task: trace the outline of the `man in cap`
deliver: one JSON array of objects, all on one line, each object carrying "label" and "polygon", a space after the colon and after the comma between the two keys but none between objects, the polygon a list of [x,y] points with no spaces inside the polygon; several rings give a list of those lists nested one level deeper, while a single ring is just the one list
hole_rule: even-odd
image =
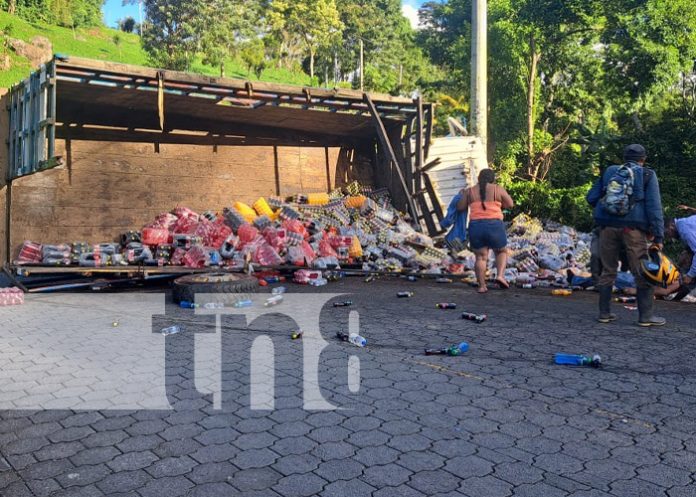
[{"label": "man in cap", "polygon": [[623,155],[625,164],[608,167],[587,194],[587,200],[594,209],[595,224],[600,227],[600,254],[602,269],[598,287],[599,293],[599,323],[609,323],[616,320],[616,315],[611,312],[612,288],[617,275],[621,247],[625,247],[630,269],[636,279],[639,316],[638,325],[645,327],[665,325],[666,319],[653,315],[654,299],[654,288],[641,276],[640,260],[647,255],[650,239],[654,248],[662,249],[664,233],[664,221],[658,180],[654,171],[644,166],[647,156],[645,148],[637,143],[625,147]]}]

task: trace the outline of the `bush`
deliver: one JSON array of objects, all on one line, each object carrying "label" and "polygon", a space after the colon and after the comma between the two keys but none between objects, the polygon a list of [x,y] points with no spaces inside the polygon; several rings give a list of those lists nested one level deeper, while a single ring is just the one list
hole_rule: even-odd
[{"label": "bush", "polygon": [[572,188],[551,188],[546,182],[534,183],[527,181],[515,181],[504,185],[516,203],[512,211],[514,215],[525,213],[543,220],[553,220],[571,226],[582,231],[591,231],[593,223],[591,207],[586,203],[585,196],[591,186],[590,184]]}]

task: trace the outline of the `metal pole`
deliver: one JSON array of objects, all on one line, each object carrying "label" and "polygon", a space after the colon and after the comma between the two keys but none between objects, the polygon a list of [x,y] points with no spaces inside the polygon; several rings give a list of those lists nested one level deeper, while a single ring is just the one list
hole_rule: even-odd
[{"label": "metal pole", "polygon": [[360,44],[360,90],[363,91],[364,89],[364,43],[361,37],[359,44]]},{"label": "metal pole", "polygon": [[471,128],[473,133],[480,138],[485,152],[487,145],[487,31],[487,0],[473,0],[472,5],[472,50],[471,73]]}]

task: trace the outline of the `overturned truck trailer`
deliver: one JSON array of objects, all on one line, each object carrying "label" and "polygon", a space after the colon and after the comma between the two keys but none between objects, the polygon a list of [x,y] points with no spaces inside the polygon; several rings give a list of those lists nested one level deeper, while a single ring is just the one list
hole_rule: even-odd
[{"label": "overturned truck trailer", "polygon": [[320,89],[210,77],[79,58],[58,56],[2,97],[7,112],[1,113],[0,127],[9,145],[0,155],[0,241],[0,261],[11,261],[24,239],[50,243],[81,240],[93,243],[111,239],[118,232],[138,228],[160,213],[181,204],[196,210],[221,209],[236,200],[251,202],[261,196],[288,195],[300,192],[326,192],[356,180],[368,185],[388,188],[396,206],[416,219],[431,235],[440,231],[441,208],[428,197],[434,192],[425,187],[423,169],[429,154],[434,106],[413,99],[341,89]]}]

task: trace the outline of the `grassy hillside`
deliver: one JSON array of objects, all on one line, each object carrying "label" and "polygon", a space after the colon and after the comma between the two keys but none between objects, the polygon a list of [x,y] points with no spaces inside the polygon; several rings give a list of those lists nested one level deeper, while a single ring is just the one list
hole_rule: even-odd
[{"label": "grassy hillside", "polygon": [[[98,27],[72,30],[68,28],[28,22],[4,12],[0,12],[0,30],[10,25],[11,37],[28,42],[35,36],[44,36],[52,42],[54,53],[140,65],[149,65],[147,55],[141,47],[138,36],[103,27]],[[17,56],[11,49],[9,53],[12,61],[12,69],[0,72],[0,87],[8,87],[26,77],[32,70],[28,59]],[[309,78],[306,74],[279,68],[269,68],[263,72],[261,79],[265,81],[304,85],[309,83]],[[248,74],[246,68],[238,60],[230,59],[226,65],[226,76],[235,78],[258,79],[252,74]],[[192,72],[215,76],[219,76],[219,69],[204,65],[199,59],[193,64]],[[117,34],[120,38],[120,43],[116,44],[114,38]]]}]

